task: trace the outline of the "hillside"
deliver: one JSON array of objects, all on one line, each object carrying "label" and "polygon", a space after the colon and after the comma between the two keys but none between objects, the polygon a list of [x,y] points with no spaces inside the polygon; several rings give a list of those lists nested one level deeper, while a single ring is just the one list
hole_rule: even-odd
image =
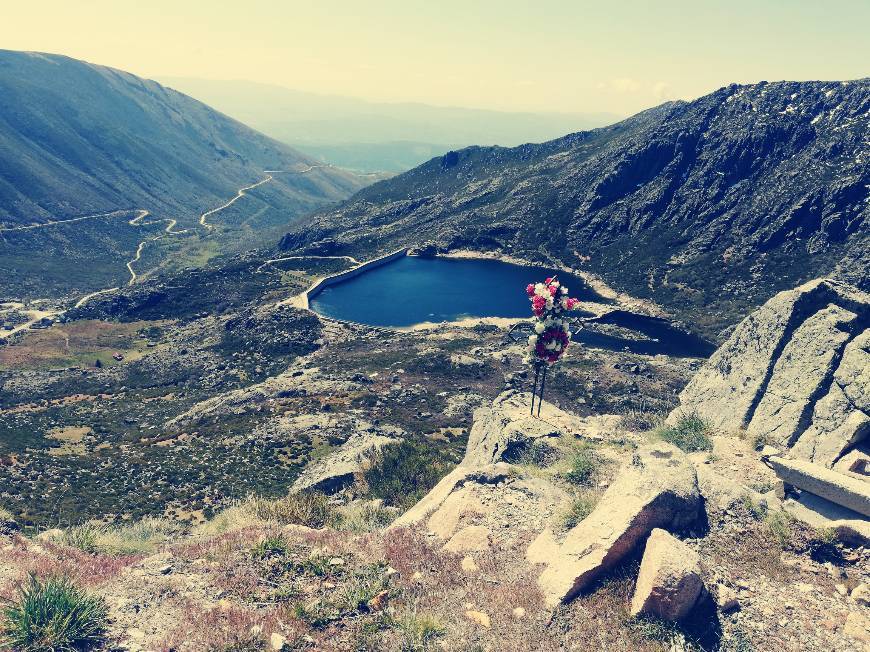
[{"label": "hillside", "polygon": [[714,335],[777,291],[834,270],[863,288],[867,286],[867,225],[870,146],[865,138],[870,128],[870,79],[847,82],[785,82],[725,87],[692,102],[669,102],[609,127],[576,133],[546,143],[512,148],[470,147],[432,160],[408,172],[364,189],[346,204],[307,220],[286,234],[281,247],[364,255],[372,250],[432,242],[444,249],[489,250],[532,260],[556,262],[592,271],[622,290],[660,302],[707,334]]},{"label": "hillside", "polygon": [[[177,219],[176,233],[196,225],[202,212],[226,203],[242,188],[264,180],[272,169],[274,178],[256,192],[261,202],[250,206],[251,212],[264,211],[257,226],[284,225],[299,215],[348,196],[363,184],[354,176],[332,168],[318,166],[317,162],[178,92],[124,72],[60,56],[0,50],[0,239],[2,290],[10,283],[33,285],[33,293],[58,278],[61,286],[100,287],[100,283],[125,281],[124,261],[131,259],[144,235],[158,234],[169,222],[148,226],[147,221]],[[93,267],[91,277],[65,284],[68,265],[57,265],[59,259],[87,261]],[[117,211],[126,213],[45,228],[19,228]],[[150,211],[145,223],[129,225],[137,209]],[[41,265],[32,271],[33,255],[39,256]],[[45,278],[32,279],[37,269]]]}]

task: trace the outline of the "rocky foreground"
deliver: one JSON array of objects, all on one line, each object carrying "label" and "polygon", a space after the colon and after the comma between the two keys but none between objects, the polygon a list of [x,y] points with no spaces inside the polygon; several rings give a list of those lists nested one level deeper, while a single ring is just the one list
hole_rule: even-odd
[{"label": "rocky foreground", "polygon": [[[62,574],[104,600],[109,609],[107,645],[130,650],[674,650],[870,650],[870,482],[867,475],[868,351],[867,296],[845,284],[817,281],[779,295],[746,319],[686,387],[666,423],[651,430],[637,416],[568,410],[545,401],[539,417],[529,415],[530,397],[513,378],[493,400],[477,399],[460,463],[443,466],[407,442],[403,428],[362,413],[271,413],[256,426],[260,439],[291,431],[340,441],[307,464],[284,498],[239,500],[210,519],[188,527],[160,517],[115,525],[84,525],[25,537],[12,517],[0,523],[0,586],[6,598],[16,600],[16,587],[31,572],[41,577]],[[313,393],[353,394],[369,381],[328,378],[315,366],[303,364],[273,378],[196,403],[172,421],[186,431],[222,415],[254,410],[303,386]],[[418,500],[405,483],[410,474],[441,479]],[[444,410],[464,414],[471,399],[451,395]]]}]

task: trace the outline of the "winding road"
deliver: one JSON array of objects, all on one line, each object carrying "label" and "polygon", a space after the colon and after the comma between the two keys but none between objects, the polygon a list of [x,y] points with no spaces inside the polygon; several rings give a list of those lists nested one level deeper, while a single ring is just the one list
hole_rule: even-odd
[{"label": "winding road", "polygon": [[[128,224],[135,227],[152,225],[164,222],[168,225],[162,230],[162,234],[139,242],[134,257],[125,264],[130,276],[127,286],[133,285],[139,277],[132,266],[141,259],[144,248],[148,243],[157,241],[169,235],[181,235],[192,229],[175,230],[178,222],[175,218],[161,218],[149,221],[142,221],[151,214],[147,209],[125,209],[103,213],[93,214],[62,220],[11,227],[0,227],[0,232],[26,231],[100,218],[109,218],[125,216],[133,212],[137,213],[132,219],[128,220]],[[239,189],[234,197],[222,205],[201,214],[198,223],[209,231],[215,229],[214,225],[207,222],[208,218],[228,208],[252,190],[274,179],[274,174],[306,174],[316,169],[334,167],[330,164],[316,164],[301,170],[263,170],[267,175],[264,179]],[[82,297],[74,304],[75,308],[83,307],[93,297],[119,289],[117,286],[90,293]],[[267,261],[264,265],[269,264],[290,258]],[[15,332],[29,325],[15,328]],[[10,332],[3,335],[8,336]]]}]

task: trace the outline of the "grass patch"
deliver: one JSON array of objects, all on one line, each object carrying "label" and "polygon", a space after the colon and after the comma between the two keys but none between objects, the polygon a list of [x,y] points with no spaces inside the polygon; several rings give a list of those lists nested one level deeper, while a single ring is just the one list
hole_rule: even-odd
[{"label": "grass patch", "polygon": [[322,528],[331,520],[332,510],[325,495],[317,492],[303,492],[286,496],[277,500],[271,500],[260,498],[251,499],[252,508],[257,517],[266,521],[273,521],[283,525],[296,524],[314,528]]},{"label": "grass patch", "polygon": [[297,524],[319,529],[332,522],[335,517],[335,513],[326,496],[316,492],[304,492],[290,495],[277,499],[272,499],[256,496],[250,496],[223,510],[210,520],[196,528],[196,533],[208,536],[220,534],[253,525],[262,525],[269,522],[281,525]]},{"label": "grass patch", "polygon": [[444,634],[446,629],[437,618],[432,615],[414,611],[405,613],[397,619],[396,624],[402,636],[400,649],[404,652],[417,652],[428,649],[438,637]]},{"label": "grass patch", "polygon": [[154,553],[162,545],[183,532],[183,526],[176,522],[167,519],[148,517],[130,524],[118,526],[90,523],[86,523],[68,528],[60,539],[61,543],[92,554],[99,553],[118,556]]},{"label": "grass patch", "polygon": [[646,641],[657,643],[670,650],[681,650],[685,652],[700,652],[701,648],[693,641],[689,640],[677,624],[667,621],[644,616],[638,616],[628,621],[629,628],[640,638]]},{"label": "grass patch", "polygon": [[92,649],[103,642],[106,629],[108,610],[102,598],[89,595],[64,578],[52,578],[42,582],[31,575],[28,583],[20,588],[18,599],[10,602],[3,607],[2,638],[2,646],[23,652],[63,651]]},{"label": "grass patch", "polygon": [[400,444],[384,447],[373,457],[371,467],[363,474],[370,496],[382,499],[385,504],[407,509],[415,504],[454,466],[438,450],[431,445],[403,440]]},{"label": "grass patch", "polygon": [[576,526],[592,512],[597,504],[598,500],[598,495],[591,492],[586,492],[574,498],[565,515],[563,521],[566,528],[570,529]]},{"label": "grass patch", "polygon": [[792,543],[794,535],[794,520],[792,516],[783,511],[768,512],[765,518],[765,523],[770,534],[780,548],[788,548]]},{"label": "grass patch", "polygon": [[331,526],[335,529],[358,533],[375,531],[385,528],[396,518],[396,510],[389,510],[371,502],[365,502],[338,507],[333,515]]},{"label": "grass patch", "polygon": [[571,458],[569,471],[565,474],[565,478],[573,484],[586,487],[591,487],[597,482],[603,462],[602,458],[591,448],[587,446],[578,449]]},{"label": "grass patch", "polygon": [[672,444],[687,453],[712,450],[713,446],[711,436],[712,428],[709,422],[696,414],[682,415],[675,425],[661,427],[655,432],[659,439]]}]

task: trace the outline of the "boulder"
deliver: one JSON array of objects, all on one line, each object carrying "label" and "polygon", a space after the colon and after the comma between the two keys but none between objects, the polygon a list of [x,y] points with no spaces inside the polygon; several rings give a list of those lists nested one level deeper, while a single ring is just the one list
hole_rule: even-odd
[{"label": "boulder", "polygon": [[[392,524],[391,528],[406,527],[421,523],[456,551],[467,550],[472,533],[501,532],[508,538],[518,536],[518,529],[545,529],[547,519],[571,500],[566,491],[543,479],[525,473],[505,460],[515,460],[523,450],[539,440],[574,434],[582,421],[544,401],[540,419],[529,416],[531,394],[508,391],[497,397],[490,405],[476,409],[464,459],[422,499]],[[453,537],[464,527],[467,532],[453,542]],[[481,529],[467,529],[476,525]]]},{"label": "boulder", "polygon": [[667,418],[673,423],[681,414],[695,413],[722,430],[731,431],[744,427],[755,438],[791,451],[794,456],[829,466],[869,435],[870,373],[870,330],[866,329],[870,316],[870,295],[843,283],[828,279],[817,279],[792,290],[779,293],[741,322],[727,340],[689,382],[680,396],[680,406]]},{"label": "boulder", "polygon": [[547,402],[543,403],[540,418],[530,415],[531,397],[529,393],[505,392],[495,399],[491,405],[479,408],[475,412],[463,466],[482,466],[503,461],[516,461],[520,454],[536,441],[579,432],[582,426],[582,421]]},{"label": "boulder", "polygon": [[[539,577],[538,583],[548,603],[552,606],[575,597],[634,550],[656,528],[679,530],[689,528],[697,522],[702,506],[695,469],[685,454],[673,445],[661,442],[640,447],[631,462],[622,468],[591,514],[569,531],[563,542],[553,552],[553,546],[536,541],[532,543],[527,554],[530,561],[541,559],[540,550],[549,550],[547,566]],[[553,536],[545,531],[540,537]]]},{"label": "boulder", "polygon": [[805,428],[804,414],[813,408],[812,398],[820,394],[829,383],[846,342],[850,338],[849,326],[857,319],[857,315],[853,312],[832,304],[811,315],[795,328],[772,367],[770,378],[747,426],[748,433],[774,445],[790,447]]},{"label": "boulder", "polygon": [[459,554],[485,550],[494,545],[502,549],[525,546],[522,542],[529,532],[539,532],[549,525],[550,518],[563,510],[565,505],[570,503],[570,494],[541,477],[535,477],[505,463],[471,469],[460,466],[449,474],[418,503],[394,522],[389,528],[411,527],[418,524],[444,544],[445,549]]},{"label": "boulder", "polygon": [[445,545],[444,549],[454,553],[475,552],[487,551],[490,547],[490,532],[486,527],[478,525],[465,527],[454,534]]},{"label": "boulder", "polygon": [[327,456],[307,466],[291,487],[291,493],[306,491],[317,491],[329,494],[336,492],[353,482],[355,474],[360,473],[375,453],[385,446],[397,444],[401,441],[398,437],[387,436],[386,432],[394,433],[394,431],[383,431],[365,422],[359,422],[360,430],[352,434],[348,440]]},{"label": "boulder", "polygon": [[643,614],[675,622],[684,619],[696,604],[703,588],[701,577],[700,558],[696,552],[664,530],[656,528],[652,530],[646,544],[631,605],[631,613],[635,616]]}]

